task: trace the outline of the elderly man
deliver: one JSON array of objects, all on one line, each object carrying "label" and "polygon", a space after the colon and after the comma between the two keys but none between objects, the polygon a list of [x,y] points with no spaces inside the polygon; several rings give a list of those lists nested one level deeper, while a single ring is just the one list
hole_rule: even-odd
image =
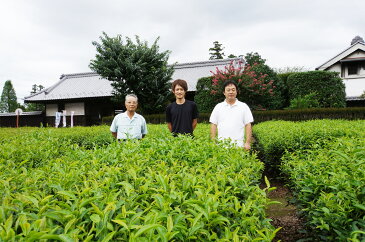
[{"label": "elderly man", "polygon": [[251,146],[252,129],[251,124],[253,121],[253,117],[248,105],[236,99],[238,91],[237,84],[233,81],[228,80],[224,83],[223,87],[224,89],[223,93],[225,96],[225,101],[222,102],[216,105],[212,112],[210,117],[211,129],[211,139],[216,139],[217,130],[218,128],[218,139],[229,139],[238,146],[242,147],[247,150],[250,150]]},{"label": "elderly man", "polygon": [[110,130],[115,138],[119,140],[134,139],[142,139],[147,133],[147,126],[144,117],[136,113],[136,111],[138,104],[138,99],[136,95],[132,94],[128,94],[125,98],[125,102],[126,112],[116,115],[111,125]]}]

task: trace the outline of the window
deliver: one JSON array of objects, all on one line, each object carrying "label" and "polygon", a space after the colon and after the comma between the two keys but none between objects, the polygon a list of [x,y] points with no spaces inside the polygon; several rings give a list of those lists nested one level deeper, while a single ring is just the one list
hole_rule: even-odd
[{"label": "window", "polygon": [[61,111],[65,110],[65,104],[63,103],[59,103],[58,106],[58,112],[63,112]]},{"label": "window", "polygon": [[359,63],[349,63],[348,66],[348,75],[357,75],[359,71]]}]

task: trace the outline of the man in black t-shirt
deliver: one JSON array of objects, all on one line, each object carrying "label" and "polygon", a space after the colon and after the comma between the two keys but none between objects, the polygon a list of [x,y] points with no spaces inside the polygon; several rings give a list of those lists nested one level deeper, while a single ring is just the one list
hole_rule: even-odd
[{"label": "man in black t-shirt", "polygon": [[197,106],[196,106],[195,102],[184,99],[187,91],[187,83],[185,80],[177,79],[172,84],[172,91],[176,97],[176,101],[167,106],[166,113],[166,119],[168,128],[174,135],[181,134],[189,134],[193,135],[193,132],[197,124],[198,112]]}]

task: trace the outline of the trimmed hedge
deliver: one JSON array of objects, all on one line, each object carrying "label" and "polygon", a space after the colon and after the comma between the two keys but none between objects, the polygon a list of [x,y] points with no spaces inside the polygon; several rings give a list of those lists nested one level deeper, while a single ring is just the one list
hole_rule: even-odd
[{"label": "trimmed hedge", "polygon": [[[257,111],[253,111],[254,121],[255,124],[271,120],[279,120],[298,121],[318,119],[341,119],[352,120],[365,119],[365,107],[353,107],[351,108],[319,108],[307,109],[285,110],[277,110]],[[153,114],[151,115],[143,115],[147,123],[157,124],[166,122],[165,118],[165,114]],[[209,121],[210,113],[199,113],[198,123],[208,123]]]},{"label": "trimmed hedge", "polygon": [[339,77],[337,72],[319,71],[309,71],[307,72],[293,73],[287,77],[287,85],[288,87],[290,100],[295,98],[302,97],[308,94],[313,93],[317,93],[317,98],[321,107],[346,107],[346,99],[345,86],[341,78]]}]

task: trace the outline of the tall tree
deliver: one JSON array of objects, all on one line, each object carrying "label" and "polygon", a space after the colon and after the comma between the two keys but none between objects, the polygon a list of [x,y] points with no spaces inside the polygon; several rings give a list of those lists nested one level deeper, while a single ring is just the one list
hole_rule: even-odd
[{"label": "tall tree", "polygon": [[256,64],[257,65],[265,64],[266,63],[266,59],[263,59],[260,54],[259,54],[256,52],[249,52],[251,53],[247,53],[244,57],[246,61],[245,65],[248,66],[246,65],[250,65],[252,66]]},{"label": "tall tree", "polygon": [[208,54],[210,54],[210,58],[209,58],[210,60],[219,59],[223,59],[225,55],[223,52],[224,47],[222,47],[222,43],[221,45],[218,41],[214,41],[213,43],[214,47],[210,48],[209,47],[209,51],[212,51]]},{"label": "tall tree", "polygon": [[282,80],[278,78],[277,74],[271,67],[266,64],[266,59],[263,59],[259,53],[255,52],[249,52],[244,57],[246,61],[245,65],[245,69],[251,69],[254,73],[264,75],[264,83],[266,84],[271,81],[274,88],[272,96],[265,96],[266,101],[270,103],[269,107],[272,109],[279,109],[283,107],[285,103],[285,99],[284,95],[286,88],[285,84]]},{"label": "tall tree", "polygon": [[[44,109],[44,104],[32,103],[27,103],[26,105],[25,103],[26,109],[25,107],[26,111],[43,111]],[[30,93],[31,95],[39,92],[45,88],[43,87],[45,86],[41,85],[34,84],[33,86],[32,84],[32,89]]]},{"label": "tall tree", "polygon": [[104,32],[100,38],[100,42],[93,41],[92,43],[96,48],[97,53],[94,60],[91,60],[89,67],[96,72],[102,77],[111,81],[114,89],[113,93],[117,102],[122,102],[127,93],[133,93],[138,96],[140,107],[143,113],[154,113],[163,112],[170,95],[170,87],[169,82],[174,71],[173,66],[168,66],[169,51],[160,52],[159,47],[157,43],[159,38],[156,39],[153,44],[149,47],[147,41],[141,41],[137,35],[134,43],[130,38],[126,37],[124,42],[121,35],[114,37],[110,37]]},{"label": "tall tree", "polygon": [[3,90],[1,95],[0,104],[0,112],[14,112],[15,110],[18,106],[16,94],[12,84],[11,80],[7,80],[4,85]]}]

